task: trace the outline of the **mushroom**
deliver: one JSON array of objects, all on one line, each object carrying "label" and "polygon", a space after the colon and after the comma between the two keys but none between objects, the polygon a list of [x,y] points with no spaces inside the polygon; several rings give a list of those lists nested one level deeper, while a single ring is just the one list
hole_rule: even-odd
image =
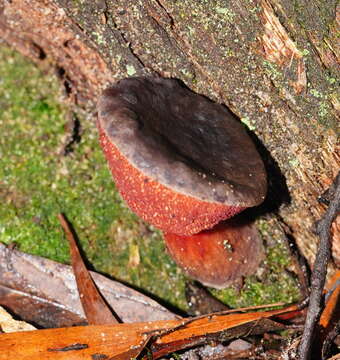
[{"label": "mushroom", "polygon": [[[263,163],[254,145],[243,126],[227,108],[189,90],[179,80],[151,77],[136,77],[121,80],[104,91],[98,102],[98,124],[100,135],[100,141],[117,187],[130,208],[143,219],[165,232],[169,250],[176,258],[174,247],[178,240],[173,234],[180,236],[189,236],[188,244],[194,242],[190,236],[211,228],[223,220],[230,218],[247,208],[260,204],[265,198],[267,187],[266,175]],[[186,263],[177,259],[178,264]]]}]

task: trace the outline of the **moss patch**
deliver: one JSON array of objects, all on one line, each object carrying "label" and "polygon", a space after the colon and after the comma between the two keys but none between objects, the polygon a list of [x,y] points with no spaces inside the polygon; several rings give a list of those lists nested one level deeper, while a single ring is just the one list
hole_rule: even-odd
[{"label": "moss patch", "polygon": [[[0,101],[2,110],[0,120],[1,135],[0,142],[0,241],[7,243],[17,243],[20,250],[64,262],[69,262],[68,246],[56,216],[60,212],[64,212],[73,224],[80,238],[82,248],[94,269],[140,289],[164,302],[181,309],[186,309],[184,290],[185,277],[166,254],[160,233],[144,223],[129,211],[116,191],[98,142],[97,130],[91,117],[80,119],[80,142],[73,144],[73,151],[65,155],[65,148],[72,134],[70,120],[74,114],[62,104],[57,80],[52,76],[44,74],[28,61],[2,45],[0,51]],[[295,283],[285,270],[289,256],[283,255],[283,245],[279,243],[269,248],[263,278],[252,277],[246,280],[244,288],[239,295],[233,288],[215,292],[221,299],[234,306],[269,303],[276,301],[290,301],[297,298],[298,291]]]},{"label": "moss patch", "polygon": [[291,303],[296,301],[300,298],[300,293],[296,282],[286,270],[289,266],[291,262],[289,252],[285,244],[276,240],[273,244],[267,246],[266,251],[266,259],[254,276],[247,277],[241,290],[230,288],[219,291],[212,290],[212,293],[222,301],[232,307],[244,307],[256,305],[270,304],[277,302]]},{"label": "moss patch", "polygon": [[92,119],[81,119],[81,141],[73,146],[74,151],[64,156],[64,151],[71,135],[68,123],[73,114],[61,103],[57,80],[51,76],[44,74],[28,61],[10,50],[2,46],[0,50],[0,95],[2,112],[0,120],[1,133],[0,144],[0,194],[1,198],[0,211],[0,240],[5,243],[17,243],[20,250],[64,262],[69,262],[68,246],[56,217],[57,213],[64,212],[75,227],[88,260],[96,270],[133,285],[180,308],[185,308],[183,275],[165,253],[164,245],[159,233],[151,230],[129,211],[116,191],[98,142],[97,130]]}]

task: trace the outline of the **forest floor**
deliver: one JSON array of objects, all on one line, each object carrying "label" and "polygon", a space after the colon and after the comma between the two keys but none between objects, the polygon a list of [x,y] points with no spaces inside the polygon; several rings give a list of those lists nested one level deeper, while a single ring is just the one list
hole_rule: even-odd
[{"label": "forest floor", "polygon": [[[132,286],[166,305],[182,310],[187,310],[185,295],[186,277],[167,255],[161,233],[140,220],[129,210],[116,191],[98,142],[98,136],[95,124],[95,113],[86,114],[73,106],[66,104],[57,76],[37,68],[34,64],[0,43],[0,100],[1,104],[0,129],[0,241],[7,244],[15,243],[20,250],[65,263],[69,263],[69,249],[56,215],[62,211],[73,224],[80,239],[80,244],[88,262],[93,269]],[[229,288],[212,293],[232,307],[296,301],[300,298],[299,285],[290,272],[291,261],[286,244],[281,235],[272,235],[269,229],[261,229],[266,247],[266,257],[256,274],[244,280],[243,289]]]}]

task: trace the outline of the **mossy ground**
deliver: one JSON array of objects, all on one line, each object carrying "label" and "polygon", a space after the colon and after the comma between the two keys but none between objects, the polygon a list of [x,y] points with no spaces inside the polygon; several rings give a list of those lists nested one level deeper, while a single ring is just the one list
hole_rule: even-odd
[{"label": "mossy ground", "polygon": [[[58,80],[50,74],[44,74],[27,60],[0,44],[0,100],[1,104],[0,127],[0,241],[6,243],[16,243],[20,250],[64,262],[69,262],[68,246],[56,216],[60,212],[65,213],[74,226],[79,236],[82,248],[94,269],[132,285],[180,309],[186,309],[184,291],[185,277],[166,254],[160,233],[145,224],[129,211],[116,191],[98,142],[98,138],[93,116],[81,117],[81,140],[67,156],[64,151],[71,134],[67,124],[72,111],[62,104]],[[254,276],[246,280],[245,286],[240,294],[231,288],[215,294],[232,306],[236,306],[296,300],[299,294],[295,281],[284,271],[290,260],[283,245],[279,243],[268,249],[265,277],[260,280]]]}]

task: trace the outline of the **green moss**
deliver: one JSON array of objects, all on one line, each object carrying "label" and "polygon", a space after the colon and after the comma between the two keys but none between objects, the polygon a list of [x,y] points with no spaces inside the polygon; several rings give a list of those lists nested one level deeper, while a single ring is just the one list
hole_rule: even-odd
[{"label": "green moss", "polygon": [[69,262],[68,246],[56,217],[59,212],[64,212],[75,227],[86,255],[96,269],[135,286],[180,308],[185,308],[184,291],[184,277],[165,252],[163,241],[159,233],[151,230],[130,212],[117,193],[98,144],[97,130],[91,120],[81,119],[81,142],[75,145],[73,152],[65,157],[63,150],[70,136],[67,129],[69,110],[60,104],[57,80],[43,74],[29,62],[6,48],[0,47],[0,95],[2,112],[0,120],[1,131],[0,146],[0,219],[0,240],[5,243],[17,243],[20,250],[64,262]]},{"label": "green moss", "polygon": [[246,278],[243,286],[240,291],[232,287],[218,291],[212,289],[212,293],[225,303],[232,307],[244,307],[256,305],[262,305],[280,302],[290,303],[299,300],[300,294],[296,282],[286,270],[286,267],[289,266],[291,259],[287,248],[283,243],[277,242],[274,246],[269,246],[266,250],[266,259],[261,270],[261,274],[251,276]]},{"label": "green moss", "polygon": [[264,59],[263,64],[264,66],[268,75],[269,75],[272,80],[282,79],[282,73],[279,69],[277,65],[269,61],[265,60]]}]

